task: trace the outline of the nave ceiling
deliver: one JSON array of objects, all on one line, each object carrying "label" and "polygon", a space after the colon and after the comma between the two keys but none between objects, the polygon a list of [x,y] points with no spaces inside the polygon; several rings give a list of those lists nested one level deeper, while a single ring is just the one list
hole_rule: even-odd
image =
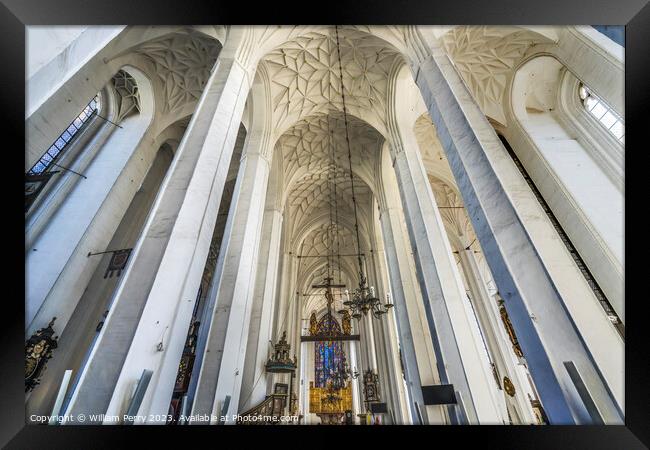
[{"label": "nave ceiling", "polygon": [[[379,189],[377,172],[386,130],[388,79],[406,60],[395,47],[376,35],[378,27],[339,27],[340,54],[344,87],[342,91],[335,31],[332,27],[258,27],[259,38],[268,42],[286,39],[268,50],[259,63],[266,65],[269,80],[272,115],[271,121],[276,150],[282,157],[285,217],[296,246],[301,243],[306,254],[323,253],[323,243],[331,241],[332,229],[321,223],[335,207],[341,217],[354,217],[343,115],[343,93],[347,113],[355,188],[362,240],[369,242],[374,198]],[[440,42],[457,68],[485,114],[503,123],[503,104],[508,76],[531,47],[550,40],[533,31],[515,27],[460,27],[453,27],[440,36]],[[198,101],[221,47],[219,41],[202,33],[188,30],[174,32],[140,44],[133,51],[148,61],[150,74],[154,73],[162,88],[162,111],[167,114],[182,110]],[[457,189],[429,116],[425,113],[412,126],[435,193],[445,192],[457,196]],[[393,42],[406,46],[408,31],[403,27],[385,27],[382,31]],[[455,223],[458,232],[466,228],[461,217],[451,217],[451,211],[444,213],[446,223]],[[353,237],[345,227],[339,226],[340,233]],[[315,273],[324,271],[324,265],[312,268]],[[356,277],[356,268],[347,276]]]},{"label": "nave ceiling", "polygon": [[[339,29],[340,64],[334,27],[329,27],[320,32],[312,32],[296,37],[268,53],[262,60],[268,65],[271,84],[271,95],[273,103],[274,127],[281,132],[303,118],[316,113],[334,110],[342,111],[344,94],[347,112],[369,122],[380,130],[385,129],[385,107],[388,77],[392,66],[402,60],[402,56],[379,38],[363,32],[351,29]],[[340,68],[343,74],[343,92],[341,88]]]}]

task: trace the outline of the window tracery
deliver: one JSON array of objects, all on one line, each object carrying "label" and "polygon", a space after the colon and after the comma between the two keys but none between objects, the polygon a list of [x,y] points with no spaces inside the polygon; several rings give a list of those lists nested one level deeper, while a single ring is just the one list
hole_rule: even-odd
[{"label": "window tracery", "polygon": [[102,107],[101,94],[97,93],[63,132],[59,136],[54,142],[25,175],[25,213],[29,210],[50,179],[53,174],[60,172],[57,170],[51,170],[53,166],[58,166],[57,162],[69,148],[69,144],[92,122],[92,118],[98,114]]},{"label": "window tracery", "polygon": [[50,168],[60,156],[72,140],[80,131],[86,127],[92,117],[96,115],[101,108],[101,96],[98,92],[95,96],[55,141],[50,147],[36,163],[27,173],[29,175],[36,175],[41,174]]},{"label": "window tracery", "polygon": [[578,91],[580,99],[586,110],[611,134],[620,142],[624,144],[624,121],[615,111],[608,106],[585,85],[581,83]]}]

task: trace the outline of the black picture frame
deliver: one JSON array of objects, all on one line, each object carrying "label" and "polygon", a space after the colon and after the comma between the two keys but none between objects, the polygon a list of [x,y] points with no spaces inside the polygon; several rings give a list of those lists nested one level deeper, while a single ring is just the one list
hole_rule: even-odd
[{"label": "black picture frame", "polygon": [[453,385],[449,384],[444,384],[442,385],[422,386],[422,392],[424,405],[439,405],[458,404]]},{"label": "black picture frame", "polygon": [[[344,439],[359,437],[370,445],[388,442],[397,432],[404,433],[394,445],[414,447],[448,442],[463,449],[469,440],[478,448],[521,449],[531,448],[610,449],[641,449],[650,445],[650,395],[647,346],[648,336],[647,316],[642,311],[647,294],[640,290],[636,296],[632,289],[648,276],[636,276],[647,264],[633,265],[631,258],[636,254],[643,256],[645,243],[644,219],[634,220],[633,211],[645,212],[642,188],[635,189],[634,183],[644,181],[642,133],[647,127],[647,112],[650,104],[648,82],[650,71],[650,7],[645,0],[494,0],[479,3],[469,0],[387,1],[355,0],[329,5],[303,1],[254,3],[216,0],[181,2],[170,0],[29,0],[2,0],[0,28],[3,64],[1,97],[5,136],[16,138],[17,144],[6,148],[24,147],[25,41],[24,27],[28,25],[173,24],[240,24],[339,23],[406,24],[560,25],[564,24],[625,25],[626,89],[626,147],[639,150],[626,152],[626,245],[626,389],[625,426],[411,427],[343,427]],[[7,152],[3,180],[8,183],[3,202],[10,227],[5,226],[5,261],[10,260],[16,275],[5,277],[5,297],[1,330],[2,356],[0,361],[0,445],[6,448],[121,448],[144,438],[147,446],[159,438],[169,445],[208,442],[210,446],[237,438],[241,445],[253,436],[267,440],[268,435],[258,429],[231,427],[162,427],[148,426],[126,427],[86,427],[26,425],[24,415],[24,280],[24,269],[18,262],[26,250],[17,237],[25,232],[19,208],[25,210],[17,191],[20,184],[24,184],[24,172],[17,172],[24,155]],[[288,439],[286,446],[302,442],[315,448],[330,441],[331,427],[274,427],[273,438],[276,442]],[[640,193],[638,201],[633,198],[635,192]],[[288,435],[279,438],[280,430]]]}]

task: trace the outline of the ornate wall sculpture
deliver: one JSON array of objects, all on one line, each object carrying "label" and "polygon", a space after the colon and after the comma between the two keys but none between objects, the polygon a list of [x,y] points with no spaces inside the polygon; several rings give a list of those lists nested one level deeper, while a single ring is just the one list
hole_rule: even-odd
[{"label": "ornate wall sculpture", "polygon": [[54,336],[55,332],[52,327],[57,317],[54,317],[47,327],[39,329],[36,333],[29,338],[26,343],[25,378],[25,392],[31,391],[39,384],[41,375],[46,368],[47,361],[52,357],[52,352],[58,346],[57,342],[58,336]]}]

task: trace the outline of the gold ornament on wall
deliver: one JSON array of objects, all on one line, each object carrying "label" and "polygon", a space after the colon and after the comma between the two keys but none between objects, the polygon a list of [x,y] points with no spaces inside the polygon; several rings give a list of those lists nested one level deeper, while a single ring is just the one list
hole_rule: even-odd
[{"label": "gold ornament on wall", "polygon": [[40,378],[46,367],[47,362],[52,356],[52,351],[58,346],[57,341],[58,337],[54,335],[53,325],[56,318],[55,316],[47,327],[39,330],[27,340],[25,349],[26,353],[25,366],[25,392],[33,390],[40,383]]},{"label": "gold ornament on wall", "polygon": [[516,391],[514,386],[510,379],[507,376],[503,378],[503,386],[505,391],[508,395],[512,397],[514,396]]},{"label": "gold ornament on wall", "polygon": [[314,336],[318,334],[318,325],[316,315],[315,313],[312,313],[310,317],[310,322],[309,329],[310,335]]},{"label": "gold ornament on wall", "polygon": [[343,333],[346,335],[350,335],[352,331],[351,318],[350,313],[346,310],[343,311],[342,321],[342,325]]},{"label": "gold ornament on wall", "polygon": [[513,327],[505,307],[503,299],[502,298],[499,302],[500,315],[505,327],[512,344],[513,350],[517,356],[521,358],[524,357],[523,352],[520,346]]}]

